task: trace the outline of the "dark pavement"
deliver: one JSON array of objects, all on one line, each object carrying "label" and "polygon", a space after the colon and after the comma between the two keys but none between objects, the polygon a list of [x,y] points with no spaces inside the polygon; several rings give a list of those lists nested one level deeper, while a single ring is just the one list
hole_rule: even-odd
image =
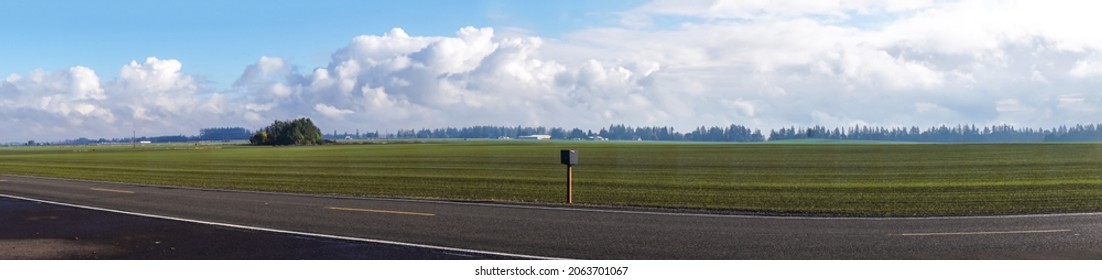
[{"label": "dark pavement", "polygon": [[[144,186],[126,184],[5,176],[0,183],[0,194],[119,210],[212,222],[304,232],[520,255],[497,255],[501,257],[531,256],[594,259],[1102,259],[1102,214],[1041,215],[931,218],[864,218],[784,217],[639,211],[593,208],[339,197]],[[278,251],[300,246],[276,241],[257,241],[254,250]],[[240,256],[228,252],[205,254],[197,258],[266,258],[264,251]],[[198,237],[192,246],[176,246],[177,250],[216,241],[218,236]],[[0,223],[6,229],[9,220],[32,217],[6,214],[0,217]],[[129,235],[106,236],[102,239],[142,238],[140,232]],[[441,255],[428,254],[397,258],[436,258]],[[102,222],[107,227],[123,226],[109,219]],[[171,258],[150,253],[140,258]],[[202,236],[204,230],[228,230],[212,227],[190,235]],[[155,230],[154,226],[143,226],[141,230]],[[68,239],[68,234],[54,237]]]},{"label": "dark pavement", "polygon": [[353,260],[376,259],[469,259],[502,258],[494,255],[483,255],[413,247],[259,231],[154,218],[78,208],[0,197],[0,259],[91,259],[164,260],[291,259]]}]

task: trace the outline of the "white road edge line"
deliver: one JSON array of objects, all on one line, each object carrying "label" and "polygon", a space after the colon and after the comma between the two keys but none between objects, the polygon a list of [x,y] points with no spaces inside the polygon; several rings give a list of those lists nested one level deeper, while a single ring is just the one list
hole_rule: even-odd
[{"label": "white road edge line", "polygon": [[459,248],[392,241],[323,234],[293,231],[251,226],[212,222],[190,219],[158,215],[124,211],[74,204],[44,200],[23,197],[5,194],[0,194],[1,197],[31,201],[78,208],[146,217],[178,221],[235,228],[279,233],[292,234],[316,237],[385,244],[392,245],[406,246],[429,249],[450,251],[479,254],[521,258],[550,260],[561,259],[565,258],[559,258],[529,255],[498,252]]},{"label": "white road edge line", "polygon": [[107,192],[123,193],[130,194],[134,194],[135,192],[133,191],[123,190],[104,188],[97,188],[93,187],[95,188],[89,188],[89,190]]},{"label": "white road edge line", "polygon": [[907,233],[897,234],[900,236],[941,236],[964,235],[986,235],[1009,234],[1026,234],[1049,233],[1071,232],[1073,230],[1067,229],[1053,229],[1051,230],[1035,230],[1013,231],[1001,231],[979,232],[953,232],[931,233]]},{"label": "white road edge line", "polygon": [[384,210],[376,209],[358,208],[340,207],[330,206],[325,208],[329,210],[341,211],[364,212],[374,213],[391,214],[411,215],[420,216],[424,216],[428,217],[437,216],[433,213],[415,212],[400,211]]}]

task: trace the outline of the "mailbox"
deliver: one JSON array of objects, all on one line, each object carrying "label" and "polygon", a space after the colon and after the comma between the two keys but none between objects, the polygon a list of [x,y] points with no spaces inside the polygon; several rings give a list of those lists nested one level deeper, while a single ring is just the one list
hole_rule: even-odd
[{"label": "mailbox", "polygon": [[578,158],[577,151],[575,150],[561,150],[561,163],[567,165],[571,166],[579,164],[578,163]]}]

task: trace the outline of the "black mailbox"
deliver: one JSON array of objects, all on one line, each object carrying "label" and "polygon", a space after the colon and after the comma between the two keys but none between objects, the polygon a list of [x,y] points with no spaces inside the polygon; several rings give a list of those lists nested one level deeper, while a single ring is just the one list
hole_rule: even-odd
[{"label": "black mailbox", "polygon": [[561,163],[567,165],[573,166],[578,164],[578,160],[577,151],[575,150],[561,150]]}]

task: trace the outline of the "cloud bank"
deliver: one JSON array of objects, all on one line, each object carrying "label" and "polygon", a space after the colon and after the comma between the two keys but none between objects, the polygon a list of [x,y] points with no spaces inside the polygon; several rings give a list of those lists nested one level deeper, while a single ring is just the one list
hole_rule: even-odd
[{"label": "cloud bank", "polygon": [[1102,39],[1088,30],[1102,23],[1082,1],[835,1],[657,1],[620,13],[622,25],[593,27],[556,38],[499,34],[492,28],[461,27],[453,36],[415,36],[398,27],[381,34],[359,36],[332,52],[331,61],[325,66],[297,65],[278,57],[262,57],[246,67],[230,89],[206,89],[199,78],[182,73],[183,62],[153,57],[123,65],[116,80],[104,81],[91,69],[77,65],[67,70],[10,75],[0,83],[0,125],[15,128],[3,140],[126,136],[133,129],[152,134],[193,134],[203,126],[233,126],[260,127],[276,119],[311,117],[326,130],[354,131],[492,124],[597,128],[612,124],[673,126],[683,131],[701,125],[741,124],[761,128],[820,125],[833,126],[871,125],[1004,124],[1033,127],[1096,122],[1102,103]]}]

